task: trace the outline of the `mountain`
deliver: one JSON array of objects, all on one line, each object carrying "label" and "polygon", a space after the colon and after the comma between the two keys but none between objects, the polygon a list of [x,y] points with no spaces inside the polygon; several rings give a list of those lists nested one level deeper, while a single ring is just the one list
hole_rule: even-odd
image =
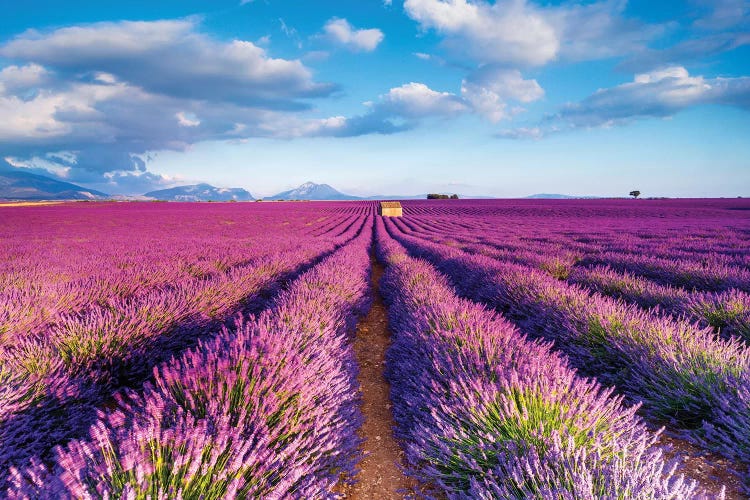
[{"label": "mountain", "polygon": [[294,189],[282,192],[267,198],[271,200],[355,200],[362,198],[345,194],[338,191],[327,184],[316,184],[312,182],[307,182]]},{"label": "mountain", "polygon": [[539,193],[540,194],[535,194],[524,197],[527,199],[574,199],[577,197],[563,194],[559,194]]},{"label": "mountain", "polygon": [[421,194],[417,195],[374,195],[362,199],[369,200],[409,200],[426,199],[427,194]]},{"label": "mountain", "polygon": [[61,181],[44,176],[21,171],[2,169],[0,173],[0,199],[31,200],[94,200],[108,198],[107,194],[70,183]]},{"label": "mountain", "polygon": [[538,194],[535,194],[525,197],[525,199],[597,199],[600,197],[594,196],[574,196],[562,194],[555,194],[542,193]]},{"label": "mountain", "polygon": [[[376,195],[367,197],[362,199],[371,200],[423,200],[427,199],[427,193],[422,194],[414,195]],[[456,195],[461,199],[493,199],[495,197],[487,196],[462,195],[460,193]],[[441,194],[451,195],[455,193],[447,193],[443,192],[438,194]]]},{"label": "mountain", "polygon": [[202,182],[201,184],[181,186],[172,188],[153,191],[144,194],[144,196],[155,199],[165,201],[199,202],[200,201],[253,201],[254,199],[250,193],[244,189],[240,188],[218,188]]}]

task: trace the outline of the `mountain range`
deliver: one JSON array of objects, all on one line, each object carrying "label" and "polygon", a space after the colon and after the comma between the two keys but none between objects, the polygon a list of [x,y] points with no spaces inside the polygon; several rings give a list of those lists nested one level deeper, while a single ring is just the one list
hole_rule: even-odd
[{"label": "mountain range", "polygon": [[576,196],[561,194],[540,193],[524,197],[527,199],[596,199],[600,197],[595,196]]},{"label": "mountain range", "polygon": [[99,191],[89,189],[70,183],[53,179],[48,177],[18,170],[4,170],[0,171],[0,199],[29,200],[93,200],[106,199],[108,195]]},{"label": "mountain range", "polygon": [[182,186],[148,192],[143,195],[146,197],[158,200],[167,201],[195,202],[202,201],[254,201],[253,197],[247,190],[240,188],[218,188],[204,183],[199,184]]},{"label": "mountain range", "polygon": [[[244,188],[219,188],[205,183],[181,186],[147,192],[141,196],[111,196],[105,193],[48,177],[14,169],[0,169],[0,199],[33,200],[100,200],[104,199],[129,200],[156,200],[189,202],[212,201],[252,201],[256,199]],[[367,197],[361,197],[345,194],[326,184],[318,184],[311,182],[306,182],[297,188],[285,191],[266,198],[270,200],[372,200],[395,199],[425,199],[427,194],[411,195],[378,195]],[[556,194],[541,193],[527,196],[526,199],[569,199],[596,198],[591,196],[585,197]],[[460,194],[458,198],[467,198]]]},{"label": "mountain range", "polygon": [[[327,184],[318,184],[311,182],[307,182],[294,189],[285,191],[269,197],[266,199],[273,200],[381,200],[396,199],[400,200],[415,199],[426,199],[427,194],[409,195],[377,195],[366,197],[362,197],[346,194],[339,191]],[[488,197],[470,197],[473,198],[490,198]],[[466,198],[462,194],[458,198]],[[440,193],[443,194],[454,194],[452,193]]]}]

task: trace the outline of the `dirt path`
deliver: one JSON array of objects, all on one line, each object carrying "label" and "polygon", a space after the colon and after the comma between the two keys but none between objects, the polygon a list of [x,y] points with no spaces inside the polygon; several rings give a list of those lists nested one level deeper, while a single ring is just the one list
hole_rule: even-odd
[{"label": "dirt path", "polygon": [[742,487],[740,479],[736,474],[732,474],[729,470],[733,465],[729,460],[704,450],[684,440],[670,436],[665,433],[660,438],[657,444],[667,447],[665,455],[667,459],[679,458],[681,464],[677,472],[684,475],[688,478],[698,482],[698,494],[702,494],[709,498],[719,498],[722,485],[726,487],[726,500],[739,500],[747,498],[742,492]]},{"label": "dirt path", "polygon": [[358,499],[397,499],[414,497],[417,486],[417,482],[405,476],[398,467],[403,457],[403,452],[392,434],[394,424],[389,396],[389,385],[383,375],[386,350],[390,342],[390,332],[387,325],[387,314],[385,305],[379,292],[378,285],[384,269],[373,256],[372,261],[373,303],[368,315],[359,322],[354,343],[354,349],[360,368],[359,380],[363,397],[362,410],[365,420],[359,435],[365,439],[362,448],[366,456],[360,464],[360,472],[356,478],[356,485],[343,488],[345,498]]},{"label": "dirt path", "polygon": [[[397,466],[403,458],[403,452],[391,432],[394,425],[389,396],[389,385],[383,376],[385,352],[390,342],[390,332],[387,325],[387,310],[377,287],[384,270],[383,266],[372,257],[373,304],[366,317],[359,321],[353,347],[360,367],[359,381],[363,397],[362,410],[365,420],[359,434],[365,439],[362,448],[366,456],[360,464],[360,472],[356,478],[357,483],[351,486],[343,486],[339,491],[345,498],[358,500],[371,499],[398,499],[419,497],[420,488],[416,481],[405,476]],[[663,435],[658,444],[672,448],[666,453],[668,460],[680,455],[682,464],[678,471],[699,482],[699,492],[710,498],[717,498],[722,484],[727,485],[726,500],[743,499],[739,479],[727,471],[728,461],[704,451],[682,440]]]}]

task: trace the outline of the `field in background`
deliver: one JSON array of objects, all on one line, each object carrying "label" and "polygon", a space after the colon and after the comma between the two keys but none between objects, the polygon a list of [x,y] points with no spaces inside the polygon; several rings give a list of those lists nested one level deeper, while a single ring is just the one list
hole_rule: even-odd
[{"label": "field in background", "polygon": [[[0,218],[0,490],[17,497],[75,497],[138,494],[212,498],[235,497],[335,497],[344,481],[356,482],[362,457],[362,419],[358,377],[360,359],[352,347],[357,324],[369,309],[374,293],[369,282],[373,265],[385,267],[379,290],[385,300],[392,339],[385,356],[384,379],[391,387],[388,401],[407,476],[451,497],[590,498],[625,492],[625,498],[679,498],[717,494],[725,484],[730,498],[750,491],[750,199],[718,200],[428,200],[403,202],[403,217],[377,217],[376,202],[247,203],[75,203],[4,206]],[[661,446],[668,442],[682,452],[673,469]]]}]

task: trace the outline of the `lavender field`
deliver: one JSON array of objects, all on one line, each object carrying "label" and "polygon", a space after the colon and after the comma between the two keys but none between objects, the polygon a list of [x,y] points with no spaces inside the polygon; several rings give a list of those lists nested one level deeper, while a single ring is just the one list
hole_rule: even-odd
[{"label": "lavender field", "polygon": [[[393,440],[397,451],[383,460],[417,486],[400,496],[448,498],[631,499],[736,498],[750,496],[750,199],[600,200],[405,200],[401,217],[377,216],[377,202],[223,203],[72,203],[0,207],[0,498],[366,498],[352,489],[369,474],[367,458],[379,441]],[[387,389],[382,401],[362,393],[362,350],[353,345],[382,301],[389,339],[374,381]],[[385,435],[369,435],[372,404],[387,414]]]}]

